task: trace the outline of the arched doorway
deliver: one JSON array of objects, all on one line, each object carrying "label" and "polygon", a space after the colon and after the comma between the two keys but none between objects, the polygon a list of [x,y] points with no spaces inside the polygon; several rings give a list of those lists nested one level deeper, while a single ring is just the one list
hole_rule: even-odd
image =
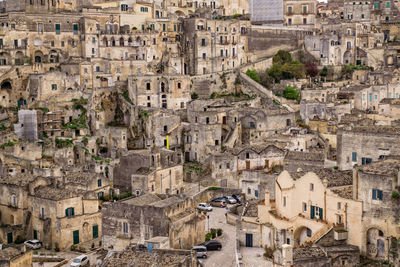
[{"label": "arched doorway", "polygon": [[301,245],[306,241],[312,237],[313,233],[311,229],[305,226],[300,226],[302,227],[297,228],[294,233],[294,245],[296,246]]},{"label": "arched doorway", "polygon": [[40,51],[36,51],[34,55],[34,62],[37,63],[41,63],[43,62],[43,58],[44,56],[42,52]]},{"label": "arched doorway", "polygon": [[119,45],[123,47],[124,45],[124,39],[122,36],[119,41]]},{"label": "arched doorway", "polygon": [[15,55],[15,65],[23,65],[24,63],[24,56],[23,52],[19,51],[17,51]]},{"label": "arched doorway", "polygon": [[6,80],[2,82],[1,85],[1,90],[11,90],[12,88],[11,82],[8,80]]},{"label": "arched doorway", "polygon": [[385,258],[386,253],[385,240],[385,236],[383,231],[377,228],[372,228],[368,229],[366,234],[367,250],[367,256],[370,258],[374,258],[381,259]]},{"label": "arched doorway", "polygon": [[352,53],[350,51],[346,51],[344,54],[343,59],[344,64],[352,64]]}]

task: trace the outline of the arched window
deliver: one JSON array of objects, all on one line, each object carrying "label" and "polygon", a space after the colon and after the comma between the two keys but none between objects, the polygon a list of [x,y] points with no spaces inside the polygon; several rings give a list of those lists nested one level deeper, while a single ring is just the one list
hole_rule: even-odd
[{"label": "arched window", "polygon": [[163,82],[161,82],[161,92],[165,92],[165,83]]}]

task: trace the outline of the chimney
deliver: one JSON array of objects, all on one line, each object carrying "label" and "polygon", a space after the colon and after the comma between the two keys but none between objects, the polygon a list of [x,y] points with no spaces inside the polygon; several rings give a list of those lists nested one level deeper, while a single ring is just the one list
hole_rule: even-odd
[{"label": "chimney", "polygon": [[270,207],[270,194],[269,190],[266,189],[265,192],[265,205],[266,207]]},{"label": "chimney", "polygon": [[283,267],[289,267],[293,265],[293,248],[292,246],[287,244],[283,244],[282,247]]}]

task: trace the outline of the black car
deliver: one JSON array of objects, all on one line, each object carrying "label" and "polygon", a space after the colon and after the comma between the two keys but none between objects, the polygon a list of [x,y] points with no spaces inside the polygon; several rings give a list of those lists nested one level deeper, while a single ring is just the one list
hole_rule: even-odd
[{"label": "black car", "polygon": [[222,244],[218,241],[214,240],[211,240],[207,241],[200,245],[207,247],[207,251],[214,250],[221,250],[222,248]]}]

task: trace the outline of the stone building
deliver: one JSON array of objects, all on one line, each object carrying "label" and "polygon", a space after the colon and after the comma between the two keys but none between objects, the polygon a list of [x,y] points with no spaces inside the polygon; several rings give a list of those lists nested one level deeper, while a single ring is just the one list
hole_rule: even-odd
[{"label": "stone building", "polygon": [[259,205],[258,215],[261,223],[267,222],[273,224],[272,237],[265,236],[256,237],[259,242],[264,245],[280,247],[284,244],[289,244],[293,246],[297,246],[307,242],[316,243],[321,242],[321,238],[331,231],[341,232],[346,233],[339,238],[335,233],[335,240],[340,240],[352,245],[359,246],[362,240],[360,236],[362,207],[362,202],[359,200],[353,200],[352,195],[353,189],[352,185],[353,181],[351,171],[338,171],[330,169],[319,169],[312,172],[305,172],[291,173],[284,171],[279,175],[276,181],[275,192],[275,202],[269,202],[270,194],[266,190],[265,205]]},{"label": "stone building", "polygon": [[128,89],[131,100],[137,106],[178,110],[186,108],[187,102],[191,101],[190,94],[190,87],[191,83],[188,76],[131,76],[128,80]]},{"label": "stone building", "polygon": [[113,169],[114,187],[122,192],[130,191],[137,195],[148,193],[173,194],[177,193],[178,194],[183,191],[183,169],[181,155],[180,153],[169,150],[163,149],[160,150],[155,149],[151,150],[145,150],[133,151],[121,156],[119,165],[118,165]]},{"label": "stone building", "polygon": [[397,139],[398,137],[398,128],[394,126],[376,126],[372,127],[364,126],[359,126],[349,130],[343,129],[339,129],[337,133],[337,163],[340,169],[345,170],[352,169],[355,164],[359,166],[369,164],[384,158],[390,155],[400,155]]},{"label": "stone building", "polygon": [[3,248],[0,252],[0,266],[5,267],[17,267],[21,266],[32,267],[33,265],[32,261],[33,251],[31,250],[27,250],[24,244],[23,246],[11,247]]},{"label": "stone building", "polygon": [[295,123],[295,114],[291,112],[284,108],[269,106],[264,109],[250,108],[243,109],[243,114],[240,119],[242,126],[242,142],[245,144],[255,144],[260,142],[266,138],[271,136],[274,134],[281,133],[286,130]]},{"label": "stone building", "polygon": [[306,26],[304,27],[309,27],[314,25],[316,21],[315,20],[317,11],[316,6],[317,8],[317,1],[311,0],[286,0],[283,2],[284,18],[285,25],[291,26],[292,25],[296,26],[301,25]]},{"label": "stone building", "polygon": [[122,266],[134,263],[140,266],[151,266],[153,263],[160,267],[193,267],[197,266],[196,260],[196,256],[193,251],[189,250],[183,250],[157,249],[153,249],[149,252],[137,251],[134,246],[130,246],[122,251],[111,255],[101,266],[106,267]]},{"label": "stone building", "polygon": [[363,202],[363,212],[362,217],[363,223],[360,231],[362,243],[360,245],[360,249],[363,254],[370,258],[377,259],[390,259],[391,262],[398,260],[398,247],[393,247],[393,244],[397,243],[399,238],[398,194],[399,186],[399,182],[398,178],[400,167],[400,161],[397,159],[388,159],[383,161],[373,163],[365,166],[361,166],[354,171],[353,178],[353,199]]},{"label": "stone building", "polygon": [[184,73],[192,75],[208,74],[232,69],[248,62],[247,51],[247,38],[246,34],[250,25],[248,20],[212,20],[201,18],[187,18],[183,24],[183,31],[185,35],[184,45],[185,49],[185,64]]},{"label": "stone building", "polygon": [[196,210],[192,208],[192,204],[190,199],[181,198],[176,196],[168,197],[151,194],[146,194],[138,197],[126,199],[106,205],[102,210],[103,226],[103,248],[108,249],[121,250],[132,243],[137,243],[144,244],[147,240],[158,236],[169,237],[169,243],[171,248],[180,249],[186,249],[190,248],[194,245],[200,243],[204,240],[205,222],[204,218],[199,217]]}]

